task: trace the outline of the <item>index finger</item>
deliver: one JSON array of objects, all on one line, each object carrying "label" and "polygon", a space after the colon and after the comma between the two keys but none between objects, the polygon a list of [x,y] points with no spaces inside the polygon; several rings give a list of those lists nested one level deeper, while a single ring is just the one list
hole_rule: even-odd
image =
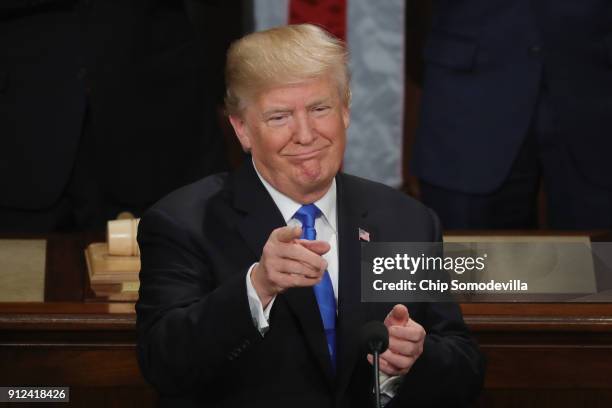
[{"label": "index finger", "polygon": [[273,238],[280,242],[289,243],[295,239],[301,237],[301,228],[299,227],[286,226],[284,227],[278,228],[273,231],[271,235]]}]

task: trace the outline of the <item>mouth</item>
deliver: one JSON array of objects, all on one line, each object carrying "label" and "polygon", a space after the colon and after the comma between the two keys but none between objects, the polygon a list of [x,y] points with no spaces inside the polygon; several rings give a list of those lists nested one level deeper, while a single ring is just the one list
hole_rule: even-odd
[{"label": "mouth", "polygon": [[306,152],[302,152],[294,154],[290,154],[286,155],[291,159],[300,160],[307,160],[315,157],[321,153],[325,148],[318,148],[320,149],[311,150]]}]

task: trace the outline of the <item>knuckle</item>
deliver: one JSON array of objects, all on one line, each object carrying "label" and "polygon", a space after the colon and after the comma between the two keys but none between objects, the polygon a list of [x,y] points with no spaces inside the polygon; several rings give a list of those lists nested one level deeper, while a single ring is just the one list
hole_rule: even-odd
[{"label": "knuckle", "polygon": [[274,248],[274,244],[272,242],[268,241],[267,241],[263,248],[262,252],[262,256],[266,256],[266,255],[270,256],[272,253]]},{"label": "knuckle", "polygon": [[411,356],[418,352],[418,348],[416,345],[412,344],[411,344],[407,347],[406,351],[406,355],[409,356]]},{"label": "knuckle", "polygon": [[311,275],[311,271],[307,264],[303,264],[305,263],[300,263],[299,266],[299,273],[304,276],[309,276]]}]

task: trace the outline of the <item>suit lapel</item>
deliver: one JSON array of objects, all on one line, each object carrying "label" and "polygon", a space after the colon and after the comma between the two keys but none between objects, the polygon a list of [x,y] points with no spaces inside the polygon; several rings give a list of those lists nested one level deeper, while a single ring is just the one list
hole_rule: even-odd
[{"label": "suit lapel", "polygon": [[259,179],[254,169],[249,157],[245,161],[241,167],[232,175],[233,204],[236,209],[245,214],[238,224],[239,231],[249,248],[258,259],[261,255],[262,250],[272,230],[285,225],[282,215],[272,199]]},{"label": "suit lapel", "polygon": [[[239,231],[246,243],[258,260],[260,256],[271,231],[286,224],[278,208],[257,176],[249,156],[233,176],[234,207],[245,214],[238,224]],[[303,331],[308,345],[330,384],[333,384],[334,376],[327,348],[327,344],[315,296],[312,288],[293,288],[280,295],[284,299],[299,322]]]},{"label": "suit lapel", "polygon": [[360,356],[360,329],[365,321],[367,304],[361,302],[361,281],[360,262],[361,245],[359,239],[359,227],[373,233],[367,222],[367,209],[364,205],[364,197],[353,197],[347,182],[346,177],[341,174],[336,178],[338,187],[338,201],[339,257],[339,302],[338,325],[337,329],[339,358],[338,367],[339,375],[336,392],[341,395],[348,384],[358,358],[366,356]]}]

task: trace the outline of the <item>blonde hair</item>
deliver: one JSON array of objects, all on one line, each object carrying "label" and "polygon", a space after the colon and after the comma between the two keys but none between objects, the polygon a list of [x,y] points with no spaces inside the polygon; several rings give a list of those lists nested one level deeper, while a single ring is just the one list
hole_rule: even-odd
[{"label": "blonde hair", "polygon": [[225,72],[226,86],[225,104],[227,113],[233,115],[239,114],[245,107],[250,98],[262,91],[272,87],[298,83],[308,79],[329,75],[337,84],[341,100],[348,106],[351,98],[350,85],[350,76],[347,65],[348,53],[343,42],[319,27],[311,24],[301,24],[283,26],[250,34],[234,42],[228,51]]}]

